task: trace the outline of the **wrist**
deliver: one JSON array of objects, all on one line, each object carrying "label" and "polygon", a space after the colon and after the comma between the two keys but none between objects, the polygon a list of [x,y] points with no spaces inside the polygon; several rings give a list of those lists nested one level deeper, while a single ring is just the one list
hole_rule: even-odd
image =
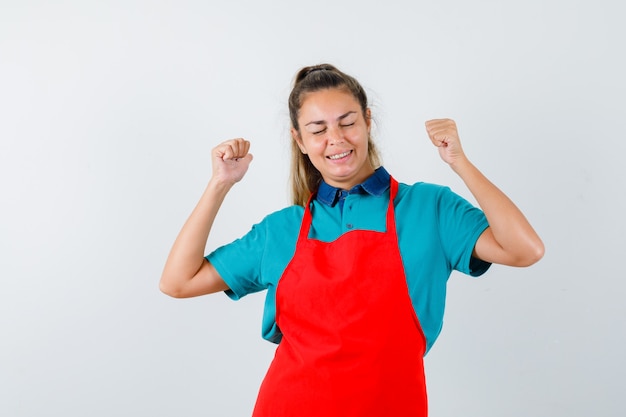
[{"label": "wrist", "polygon": [[206,191],[219,194],[225,194],[232,188],[235,183],[231,181],[225,180],[218,177],[211,177],[206,187]]},{"label": "wrist", "polygon": [[466,157],[462,157],[457,159],[450,164],[451,169],[458,175],[462,177],[468,173],[475,168],[471,162]]}]

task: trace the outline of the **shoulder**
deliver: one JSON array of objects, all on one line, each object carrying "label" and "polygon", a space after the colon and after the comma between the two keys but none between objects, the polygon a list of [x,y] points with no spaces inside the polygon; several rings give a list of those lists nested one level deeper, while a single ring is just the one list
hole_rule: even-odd
[{"label": "shoulder", "polygon": [[426,202],[440,199],[452,195],[456,195],[446,186],[424,182],[417,182],[412,184],[399,183],[398,193],[394,201],[396,206],[404,204],[426,203]]},{"label": "shoulder", "polygon": [[394,205],[397,211],[401,216],[406,215],[423,217],[425,219],[439,219],[443,216],[450,216],[454,217],[462,215],[468,212],[482,212],[466,199],[453,191],[447,186],[423,182],[419,182],[411,185],[405,184],[400,184],[397,196],[394,201]]},{"label": "shoulder", "polygon": [[264,229],[265,233],[275,236],[285,233],[293,233],[294,230],[299,230],[303,215],[304,209],[302,206],[292,205],[266,215],[259,223],[254,226],[254,228],[260,228]]},{"label": "shoulder", "polygon": [[260,220],[252,225],[244,235],[230,243],[223,246],[244,246],[249,248],[253,246],[257,248],[271,246],[276,240],[287,239],[292,235],[297,236],[302,219],[304,210],[303,207],[294,205],[276,211],[266,215]]},{"label": "shoulder", "polygon": [[280,223],[297,221],[299,223],[301,222],[304,211],[304,207],[297,205],[292,205],[266,215],[262,222],[271,223]]}]

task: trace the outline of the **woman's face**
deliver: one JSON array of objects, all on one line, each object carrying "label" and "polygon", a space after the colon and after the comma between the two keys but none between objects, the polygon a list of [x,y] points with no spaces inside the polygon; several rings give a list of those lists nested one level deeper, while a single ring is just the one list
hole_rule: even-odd
[{"label": "woman's face", "polygon": [[348,90],[335,88],[322,90],[306,94],[301,106],[298,119],[300,131],[292,130],[292,135],[303,153],[308,155],[311,162],[321,174],[325,182],[332,186],[348,190],[368,178],[375,171],[368,160],[368,142],[370,127],[369,108],[365,116],[361,110],[360,104]]}]

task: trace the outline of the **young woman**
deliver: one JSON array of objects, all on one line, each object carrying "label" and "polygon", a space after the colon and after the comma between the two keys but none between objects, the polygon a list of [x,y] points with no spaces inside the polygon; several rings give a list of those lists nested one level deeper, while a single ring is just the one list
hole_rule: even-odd
[{"label": "young woman", "polygon": [[544,251],[542,242],[518,208],[471,163],[462,150],[455,123],[447,119],[426,121],[426,131],[445,162],[460,176],[478,202],[480,210],[445,187],[426,183],[400,184],[379,164],[379,156],[370,136],[371,116],[364,90],[354,78],[327,64],[300,69],[289,98],[293,155],[291,179],[294,205],[267,216],[240,239],[217,249],[205,257],[203,252],[216,214],[229,189],[244,177],[252,158],[247,139],[229,139],[212,150],[213,171],[204,194],[177,237],[163,271],[160,289],[173,297],[189,297],[224,291],[234,300],[259,290],[267,290],[263,322],[263,338],[278,344],[275,356],[259,391],[254,417],[315,416],[374,416],[415,417],[428,415],[423,360],[441,330],[447,280],[453,269],[478,277],[493,263],[524,267],[539,261]]}]

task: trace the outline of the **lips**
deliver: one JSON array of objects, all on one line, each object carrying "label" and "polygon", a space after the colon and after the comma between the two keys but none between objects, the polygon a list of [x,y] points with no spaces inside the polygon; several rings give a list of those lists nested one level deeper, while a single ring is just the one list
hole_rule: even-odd
[{"label": "lips", "polygon": [[328,156],[327,157],[328,159],[335,160],[341,159],[346,157],[352,153],[352,149],[341,153]]}]

